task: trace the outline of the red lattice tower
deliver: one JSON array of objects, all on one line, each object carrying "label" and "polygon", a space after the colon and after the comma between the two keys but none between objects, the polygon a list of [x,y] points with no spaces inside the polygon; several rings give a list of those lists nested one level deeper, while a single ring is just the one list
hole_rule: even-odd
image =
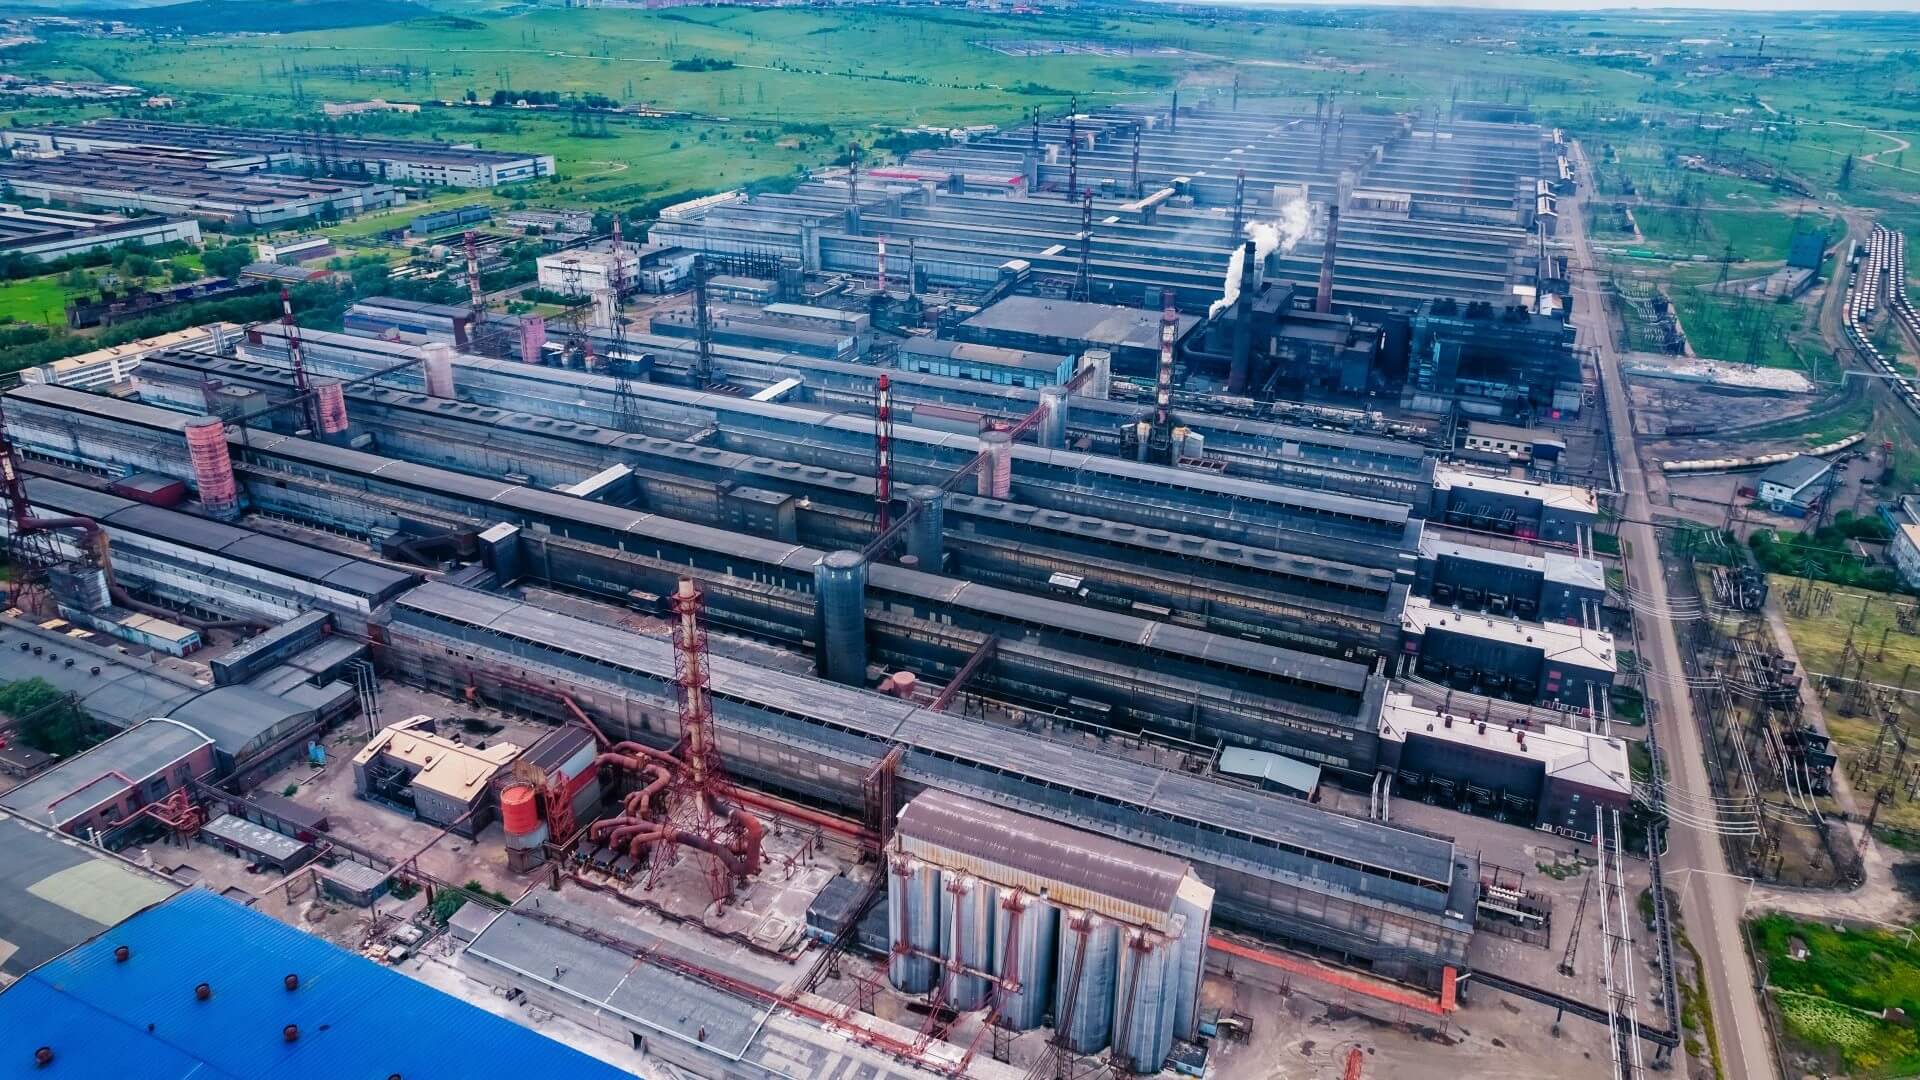
[{"label": "red lattice tower", "polygon": [[[716,810],[716,803],[737,807],[717,746],[711,707],[708,638],[703,623],[704,597],[692,579],[682,578],[670,602],[676,618],[673,631],[676,691],[682,736],[677,756],[680,762],[667,793],[664,823],[683,837],[696,838],[689,846],[733,848],[737,826]],[[670,835],[655,843],[649,858],[649,889],[678,859],[680,845]],[[723,859],[709,853],[694,856],[703,860],[714,900],[723,900],[731,894],[732,877]]]},{"label": "red lattice tower", "polygon": [[319,431],[318,415],[314,405],[310,380],[304,364],[303,346],[293,314],[289,290],[284,287],[280,291],[282,311],[281,320],[286,340],[290,366],[299,402],[300,425],[310,431]]}]

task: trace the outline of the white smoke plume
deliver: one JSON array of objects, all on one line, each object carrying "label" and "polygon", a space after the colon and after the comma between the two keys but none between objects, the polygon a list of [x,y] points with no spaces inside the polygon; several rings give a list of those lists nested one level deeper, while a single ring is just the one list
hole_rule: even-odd
[{"label": "white smoke plume", "polygon": [[[1289,252],[1308,234],[1311,224],[1311,209],[1306,199],[1295,198],[1282,205],[1273,220],[1248,222],[1244,229],[1245,238],[1255,241],[1255,257],[1263,260],[1274,251]],[[1223,284],[1223,296],[1210,306],[1209,319],[1237,302],[1245,255],[1244,245],[1239,245],[1230,256]]]}]

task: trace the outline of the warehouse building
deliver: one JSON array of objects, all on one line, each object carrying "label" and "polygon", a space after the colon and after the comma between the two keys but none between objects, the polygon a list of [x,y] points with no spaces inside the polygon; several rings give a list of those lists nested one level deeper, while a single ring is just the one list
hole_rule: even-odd
[{"label": "warehouse building", "polygon": [[1074,373],[1074,358],[1070,356],[957,342],[914,338],[901,344],[895,366],[901,370],[1031,389],[1043,386],[1063,386]]},{"label": "warehouse building", "polygon": [[471,205],[450,208],[417,215],[410,220],[406,230],[407,235],[416,238],[426,238],[446,231],[465,228],[490,221],[492,216],[491,208],[484,205]]},{"label": "warehouse building", "polygon": [[36,476],[27,479],[27,489],[36,507],[67,515],[88,517],[103,524],[112,544],[115,570],[123,582],[165,602],[222,616],[254,616],[277,624],[313,610],[333,615],[342,629],[363,634],[372,610],[417,582],[420,575],[381,564],[61,481]]},{"label": "warehouse building", "polygon": [[1399,669],[1452,687],[1529,703],[1542,700],[1597,714],[1604,710],[1618,666],[1611,633],[1556,623],[1523,622],[1517,618],[1501,618],[1434,606],[1422,597],[1409,598],[1403,614],[1404,652]]},{"label": "warehouse building", "polygon": [[1797,454],[1787,460],[1774,465],[1762,472],[1758,479],[1758,497],[1772,512],[1801,517],[1814,508],[1825,494],[1825,482],[1834,468],[1833,462],[1808,454]]},{"label": "warehouse building", "polygon": [[0,1030],[32,1034],[12,1041],[25,1070],[44,1047],[42,1073],[57,1076],[178,1078],[224,1076],[289,1080],[296,1077],[565,1075],[583,1080],[630,1080],[631,1074],[232,900],[194,888],[116,921],[90,940],[28,972],[0,994]]},{"label": "warehouse building", "polygon": [[135,217],[118,214],[101,214],[51,208],[27,208],[0,203],[0,257],[18,256],[37,263],[126,246],[139,247],[181,243],[199,247],[201,240],[199,223],[191,218],[158,216]]},{"label": "warehouse building", "polygon": [[[1131,307],[1016,295],[1006,297],[953,325],[950,336],[959,341],[1057,355],[1076,356],[1089,349],[1104,349],[1111,355],[1113,373],[1151,378],[1159,359],[1163,311],[1158,307]],[[1201,321],[1196,315],[1177,315],[1176,342],[1183,345]]]},{"label": "warehouse building", "polygon": [[1455,716],[1415,705],[1407,694],[1391,694],[1382,717],[1383,769],[1393,772],[1399,794],[1505,818],[1581,840],[1590,840],[1596,807],[1628,813],[1633,798],[1631,773],[1625,741],[1550,723],[1519,726],[1467,716]]},{"label": "warehouse building", "polygon": [[0,807],[25,819],[113,848],[145,808],[192,784],[213,777],[217,771],[213,738],[182,720],[159,718],[144,721],[1,794]]},{"label": "warehouse building", "polygon": [[483,150],[472,145],[328,135],[323,138],[297,131],[203,125],[118,117],[99,117],[84,123],[10,129],[0,135],[0,145],[40,152],[63,150],[86,153],[156,147],[204,151],[212,155],[221,171],[303,170],[371,178],[385,182],[467,188],[485,188],[555,175],[554,156]]},{"label": "warehouse building", "polygon": [[[351,179],[308,178],[282,174],[218,169],[219,155],[211,151],[132,148],[86,152],[71,149],[49,157],[17,157],[0,162],[0,181],[16,196],[44,201],[117,210],[139,209],[162,215],[178,215],[245,228],[280,225],[313,219],[346,217],[395,205],[404,197],[382,182]],[[0,136],[2,142],[20,129],[7,129]]]}]

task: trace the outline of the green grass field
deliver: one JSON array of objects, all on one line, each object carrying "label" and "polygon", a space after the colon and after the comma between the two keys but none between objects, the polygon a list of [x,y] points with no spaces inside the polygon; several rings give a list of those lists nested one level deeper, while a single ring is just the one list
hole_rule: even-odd
[{"label": "green grass field", "polygon": [[39,323],[45,325],[64,325],[64,313],[66,302],[81,292],[64,285],[59,275],[21,279],[0,284],[0,318],[23,323]]},{"label": "green grass field", "polygon": [[[1911,1026],[1880,1019],[1884,1009],[1901,1008],[1910,1016],[1920,1014],[1920,949],[1909,934],[1875,930],[1840,931],[1828,926],[1771,914],[1749,923],[1757,951],[1766,959],[1770,995],[1783,1020],[1790,1041],[1817,1053],[1831,1055],[1850,1077],[1904,1077],[1920,1071],[1920,1040]],[[1793,938],[1806,944],[1807,958],[1795,961],[1788,953]]]}]

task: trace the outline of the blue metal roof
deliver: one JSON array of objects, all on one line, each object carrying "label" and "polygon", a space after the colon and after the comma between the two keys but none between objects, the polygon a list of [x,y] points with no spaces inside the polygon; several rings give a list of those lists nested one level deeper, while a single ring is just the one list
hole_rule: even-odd
[{"label": "blue metal roof", "polygon": [[[141,913],[31,973],[0,996],[0,1077],[140,1077],[144,1080],[288,1080],[321,1077],[401,1077],[520,1078],[551,1068],[575,1080],[632,1080],[630,1074],[208,891],[193,890]],[[47,1071],[34,1067],[33,1052],[42,1045],[54,1050],[55,1061]],[[208,1001],[197,1001],[193,988],[204,981],[213,989]],[[298,1025],[299,1037],[290,1043],[282,1033],[288,1024]],[[121,944],[132,950],[125,963],[112,956]],[[297,973],[299,988],[288,991],[283,979]]]}]

